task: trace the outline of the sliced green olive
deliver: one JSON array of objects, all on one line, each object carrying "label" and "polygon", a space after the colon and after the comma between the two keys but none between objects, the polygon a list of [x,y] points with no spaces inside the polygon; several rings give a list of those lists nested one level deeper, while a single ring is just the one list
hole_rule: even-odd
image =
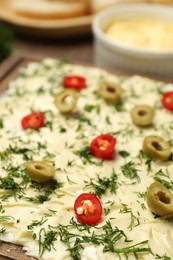
[{"label": "sliced green olive", "polygon": [[131,112],[131,115],[133,123],[138,126],[148,126],[152,124],[154,115],[154,111],[153,108],[147,105],[138,105],[134,107]]},{"label": "sliced green olive", "polygon": [[56,107],[58,108],[61,113],[68,113],[73,111],[73,110],[76,106],[77,100],[77,96],[76,91],[69,89],[67,89],[60,92],[61,93],[56,94],[54,99]]},{"label": "sliced green olive", "polygon": [[147,193],[147,202],[148,206],[152,212],[156,214],[156,215],[168,217],[169,215],[169,217],[173,216],[173,195],[165,186],[158,182],[153,182],[149,187]]},{"label": "sliced green olive", "polygon": [[114,102],[116,103],[121,102],[122,98],[122,90],[118,83],[110,81],[111,82],[107,81],[103,81],[100,86],[100,92],[102,97],[107,101]]},{"label": "sliced green olive", "polygon": [[143,150],[145,154],[152,158],[157,159],[163,161],[167,160],[170,156],[171,152],[171,149],[169,143],[165,141],[165,140],[158,136],[152,135],[146,137],[143,142]]},{"label": "sliced green olive", "polygon": [[43,183],[48,181],[53,178],[53,177],[55,173],[55,168],[51,165],[43,161],[32,161],[27,163],[26,168],[27,173],[32,180],[37,182],[39,183]]}]

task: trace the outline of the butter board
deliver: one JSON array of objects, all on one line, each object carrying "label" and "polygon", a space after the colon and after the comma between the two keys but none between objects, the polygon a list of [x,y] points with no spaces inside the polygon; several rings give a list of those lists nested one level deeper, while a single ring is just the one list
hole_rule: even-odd
[{"label": "butter board", "polygon": [[[21,67],[25,66],[29,62],[38,60],[42,58],[43,57],[41,57],[37,59],[23,54],[15,53],[5,60],[0,65],[0,94],[4,92],[8,87],[9,82],[17,77],[18,74]],[[4,242],[0,241],[0,260],[19,260],[23,259],[24,260],[32,260],[36,259],[36,258],[29,256],[26,255],[25,252],[20,245],[13,244],[8,242]]]},{"label": "butter board", "polygon": [[[14,58],[12,57],[9,59],[13,58],[13,63],[11,59],[10,62],[10,64],[5,63],[5,65],[2,65],[3,71],[0,78],[1,82],[1,86],[4,91],[7,87],[9,81],[14,79],[17,75],[18,73],[18,69],[19,69],[29,62],[33,60],[32,59],[25,57],[20,57]],[[7,243],[3,243],[1,248],[0,246],[0,248],[3,252],[0,254],[6,257],[1,259],[5,260],[8,256],[7,260],[10,256],[11,259],[24,259],[23,256],[24,252],[22,251],[20,246],[14,246],[18,256],[19,255],[20,255],[19,258],[14,258],[17,256],[12,256],[11,253],[14,250],[10,250],[11,246],[13,246],[13,245]],[[10,253],[10,254],[6,256],[6,253]],[[25,258],[28,259],[34,259],[32,258]],[[5,67],[6,69],[6,70],[4,69]],[[22,254],[22,258],[21,256]],[[2,70],[1,71],[2,73]]]}]

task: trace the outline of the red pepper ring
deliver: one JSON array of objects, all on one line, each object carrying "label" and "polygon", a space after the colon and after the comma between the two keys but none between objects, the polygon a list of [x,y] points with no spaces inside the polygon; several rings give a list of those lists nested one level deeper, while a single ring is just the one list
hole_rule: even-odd
[{"label": "red pepper ring", "polygon": [[94,225],[100,222],[100,221],[102,217],[102,206],[100,201],[94,194],[84,193],[80,195],[79,195],[75,201],[74,205],[74,209],[76,217],[79,223],[89,225]]},{"label": "red pepper ring", "polygon": [[28,129],[29,128],[33,128],[35,129],[40,128],[44,126],[44,114],[40,112],[31,112],[33,113],[29,114],[22,118],[21,123],[23,131],[24,130]]},{"label": "red pepper ring", "polygon": [[161,102],[163,107],[168,110],[171,111],[173,111],[173,91],[168,91],[170,92],[165,92],[162,96]]},{"label": "red pepper ring", "polygon": [[114,158],[114,150],[116,142],[116,139],[111,135],[107,134],[103,134],[97,137],[91,142],[90,147],[90,151],[95,157],[107,160],[113,160]]},{"label": "red pepper ring", "polygon": [[73,90],[78,90],[78,91],[82,89],[86,88],[86,79],[83,77],[76,75],[67,75],[69,76],[64,76],[63,82],[63,86],[66,88],[75,89]]}]

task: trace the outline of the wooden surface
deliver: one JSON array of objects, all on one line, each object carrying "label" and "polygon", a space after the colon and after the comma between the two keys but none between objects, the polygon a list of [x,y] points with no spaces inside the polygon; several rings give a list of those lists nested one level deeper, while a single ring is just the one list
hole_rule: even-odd
[{"label": "wooden surface", "polygon": [[37,259],[26,255],[25,254],[25,253],[20,246],[9,243],[0,242],[0,260],[22,260],[20,259],[25,260],[35,260]]},{"label": "wooden surface", "polygon": [[62,58],[84,62],[86,62],[92,65],[94,61],[93,57],[94,53],[93,46],[93,40],[91,35],[71,38],[66,39],[62,40],[52,39],[37,39],[29,37],[23,37],[22,35],[16,34],[16,36],[14,40],[14,47],[15,51],[21,52],[25,54],[36,55],[44,55],[45,57]]},{"label": "wooden surface", "polygon": [[84,37],[72,38],[64,40],[45,40],[32,38],[30,37],[26,38],[20,35],[15,35],[13,45],[13,52],[12,56],[7,59],[2,63],[0,63],[0,85],[1,91],[4,86],[2,86],[2,78],[7,76],[3,73],[8,73],[14,64],[16,67],[19,61],[16,57],[20,56],[21,57],[30,57],[31,59],[35,58],[36,59],[41,57],[60,58],[79,63],[94,65],[94,52],[93,41],[92,36]]},{"label": "wooden surface", "polygon": [[12,5],[12,0],[0,0],[0,19],[1,19],[13,27],[16,31],[20,32],[24,35],[28,35],[33,36],[39,38],[39,37],[56,38],[65,38],[71,36],[85,35],[89,33],[91,30],[91,25],[92,15],[89,15],[71,18],[65,19],[51,18],[53,19],[45,19],[41,18],[39,19],[32,17],[24,16],[14,11]]},{"label": "wooden surface", "polygon": [[[17,34],[14,39],[13,46],[13,52],[12,56],[5,60],[0,66],[0,82],[2,81],[2,77],[7,77],[3,72],[8,73],[11,68],[13,68],[13,65],[17,66],[17,62],[18,63],[22,62],[16,57],[25,57],[33,59],[40,59],[40,57],[60,58],[79,63],[94,65],[94,53],[93,40],[91,35],[87,37],[83,37],[73,38],[61,40],[47,40],[37,39],[29,37],[26,38],[22,36]],[[1,87],[2,89],[2,82]]]}]

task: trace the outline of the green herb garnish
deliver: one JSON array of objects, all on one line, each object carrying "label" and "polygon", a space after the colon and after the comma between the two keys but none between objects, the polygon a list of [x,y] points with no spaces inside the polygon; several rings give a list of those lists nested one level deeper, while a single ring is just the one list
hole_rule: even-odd
[{"label": "green herb garnish", "polygon": [[122,151],[119,151],[120,156],[124,158],[127,158],[130,154],[130,153],[124,150],[120,150]]},{"label": "green herb garnish", "polygon": [[128,227],[128,228],[130,231],[134,228],[133,227],[140,225],[139,218],[137,216],[136,217],[132,211],[133,210],[126,205],[127,204],[122,204],[123,207],[120,211],[120,213],[129,213],[130,215],[130,223]]},{"label": "green herb garnish", "polygon": [[110,178],[106,177],[101,177],[98,175],[97,174],[97,179],[90,179],[90,181],[85,181],[85,188],[91,188],[93,192],[96,196],[100,197],[104,194],[109,190],[111,193],[115,193],[118,187],[117,179],[117,175],[113,168],[112,175],[111,174]]},{"label": "green herb garnish", "polygon": [[140,178],[138,174],[138,172],[139,170],[135,168],[135,166],[134,162],[130,161],[129,162],[125,164],[122,166],[121,165],[121,169],[125,177],[131,179],[136,179],[138,183],[139,181],[140,183]]}]

